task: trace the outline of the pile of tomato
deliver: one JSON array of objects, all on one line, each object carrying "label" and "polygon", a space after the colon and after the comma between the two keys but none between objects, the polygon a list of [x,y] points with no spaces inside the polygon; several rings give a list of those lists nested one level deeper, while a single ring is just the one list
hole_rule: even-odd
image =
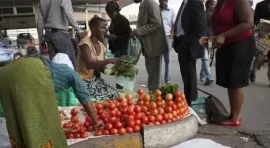
[{"label": "pile of tomato", "polygon": [[[136,101],[133,100],[133,96],[130,94],[126,94],[124,98],[119,96],[115,101],[108,101],[101,103],[96,103],[95,106],[99,120],[102,120],[104,124],[104,129],[98,129],[94,132],[96,136],[107,135],[123,135],[129,133],[135,133],[140,132],[142,127],[145,125],[157,125],[164,124],[180,120],[188,115],[189,111],[188,106],[183,93],[177,90],[174,94],[168,94],[164,97],[161,96],[161,91],[156,89],[154,96],[151,97],[149,94],[144,93],[143,89],[139,89],[137,92],[138,96],[138,100]],[[91,120],[87,115],[84,122],[80,123],[79,130],[81,137],[85,136],[84,134],[86,131],[93,132],[93,129]],[[73,113],[71,119],[70,123],[74,123],[77,127],[77,119],[76,114]],[[73,137],[67,134],[67,138],[78,138],[79,134]]]}]

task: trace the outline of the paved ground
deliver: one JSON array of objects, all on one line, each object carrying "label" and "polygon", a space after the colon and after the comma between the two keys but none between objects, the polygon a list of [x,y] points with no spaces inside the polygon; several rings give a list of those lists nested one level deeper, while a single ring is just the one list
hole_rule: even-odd
[{"label": "paved ground", "polygon": [[[245,89],[245,100],[244,105],[242,111],[242,126],[238,128],[233,128],[221,127],[213,125],[202,126],[196,137],[202,137],[211,139],[225,145],[233,147],[245,148],[270,147],[270,89],[267,85],[269,84],[266,74],[268,68],[264,67],[258,72],[257,78],[257,82],[251,85]],[[214,84],[211,86],[204,86],[199,82],[198,87],[202,88],[207,91],[212,93],[221,99],[221,100],[229,110],[229,104],[226,89],[220,87]],[[180,85],[180,89],[183,90],[183,85],[176,53],[172,53],[172,82],[176,83]],[[139,71],[137,78],[135,89],[139,88],[141,85],[146,83],[147,79],[147,75],[144,64],[144,59],[145,58],[141,57],[137,67]],[[110,84],[114,85],[115,81],[110,77],[104,77]],[[198,59],[197,69],[197,73],[199,73],[201,63]],[[215,77],[215,68],[216,67],[212,66],[212,72]]]}]

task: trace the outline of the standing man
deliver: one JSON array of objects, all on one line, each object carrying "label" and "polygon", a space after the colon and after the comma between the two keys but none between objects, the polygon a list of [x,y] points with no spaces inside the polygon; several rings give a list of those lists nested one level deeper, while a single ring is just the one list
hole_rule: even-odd
[{"label": "standing man", "polygon": [[178,12],[177,17],[175,23],[174,32],[175,30],[174,47],[175,50],[178,54],[178,60],[180,65],[180,69],[184,85],[184,92],[186,96],[188,104],[191,105],[191,102],[197,99],[198,95],[197,88],[196,63],[197,58],[202,58],[204,53],[204,49],[199,43],[199,39],[203,36],[205,29],[205,19],[204,6],[202,0],[183,0],[182,4]]},{"label": "standing man", "polygon": [[163,55],[165,63],[165,74],[164,79],[165,83],[169,84],[171,79],[170,67],[171,61],[171,57],[172,41],[174,34],[174,22],[175,14],[173,10],[174,9],[169,8],[167,4],[168,4],[168,0],[159,0],[162,16],[164,28],[165,30],[166,37],[168,48],[168,52],[165,52]]},{"label": "standing man", "polygon": [[[266,58],[268,62],[268,71],[267,73],[269,81],[269,88],[270,86],[270,47],[267,45],[265,45],[264,36],[263,34],[269,30],[260,29],[262,28],[260,26],[258,29],[258,36],[256,36],[256,46],[257,50],[251,68],[250,76],[250,80],[251,82],[255,82],[256,78],[256,73],[258,69],[260,69],[261,66],[264,62]],[[260,22],[261,19],[270,20],[270,0],[265,0],[258,3],[257,4],[255,9],[254,20],[254,24],[257,26]]]},{"label": "standing man", "polygon": [[[79,32],[79,27],[75,19],[74,20],[72,4],[71,0],[40,0],[40,6],[38,14],[38,22],[37,26],[38,30],[38,33],[40,37],[40,44],[44,41],[47,43],[49,51],[49,56],[51,60],[52,60],[54,56],[58,53],[64,53],[68,55],[75,69],[76,65],[76,58],[75,54],[68,30],[69,30],[68,26],[69,22],[75,29],[78,34]],[[45,35],[43,35],[43,29],[45,29]]]},{"label": "standing man", "polygon": [[143,48],[143,54],[145,57],[145,64],[148,75],[148,88],[150,91],[154,91],[159,88],[159,87],[161,83],[161,70],[162,54],[168,51],[167,46],[165,31],[164,30],[162,21],[160,8],[158,4],[153,0],[134,0],[135,3],[140,3],[137,24],[137,29],[133,30],[131,34],[131,35],[135,35],[141,39]]}]

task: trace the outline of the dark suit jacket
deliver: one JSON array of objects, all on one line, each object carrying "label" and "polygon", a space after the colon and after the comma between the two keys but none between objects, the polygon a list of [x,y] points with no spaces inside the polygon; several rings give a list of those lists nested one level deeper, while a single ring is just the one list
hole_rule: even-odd
[{"label": "dark suit jacket", "polygon": [[[201,0],[188,0],[186,5],[183,11],[181,19],[182,23],[182,27],[185,33],[185,35],[180,38],[175,38],[174,42],[174,46],[177,53],[186,55],[186,52],[190,57],[190,58],[194,60],[202,57],[204,53],[204,48],[199,43],[199,39],[205,34],[206,24],[205,22],[206,18],[204,8],[204,6]],[[177,24],[177,22],[174,23]]]},{"label": "dark suit jacket", "polygon": [[254,20],[254,24],[257,25],[258,25],[258,24],[261,18],[262,19],[270,20],[270,12],[268,6],[269,2],[268,2],[265,0],[264,1],[257,3],[255,10]]}]

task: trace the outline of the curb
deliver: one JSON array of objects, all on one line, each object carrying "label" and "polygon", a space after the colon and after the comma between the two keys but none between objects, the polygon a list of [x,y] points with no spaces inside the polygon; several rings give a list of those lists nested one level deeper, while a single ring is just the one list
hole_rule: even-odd
[{"label": "curb", "polygon": [[183,120],[157,126],[148,126],[144,127],[143,133],[144,145],[145,148],[167,148],[176,145],[189,139],[196,135],[198,130],[198,124],[196,118],[197,117],[191,116],[189,117],[188,117]]},{"label": "curb", "polygon": [[93,138],[74,144],[69,146],[69,148],[90,148],[88,147],[95,148],[167,148],[176,145],[189,139],[196,135],[198,130],[198,125],[197,120],[195,116],[189,116],[182,120],[156,126],[146,126],[142,129],[141,134],[139,133],[130,134],[113,136],[108,136]]}]

